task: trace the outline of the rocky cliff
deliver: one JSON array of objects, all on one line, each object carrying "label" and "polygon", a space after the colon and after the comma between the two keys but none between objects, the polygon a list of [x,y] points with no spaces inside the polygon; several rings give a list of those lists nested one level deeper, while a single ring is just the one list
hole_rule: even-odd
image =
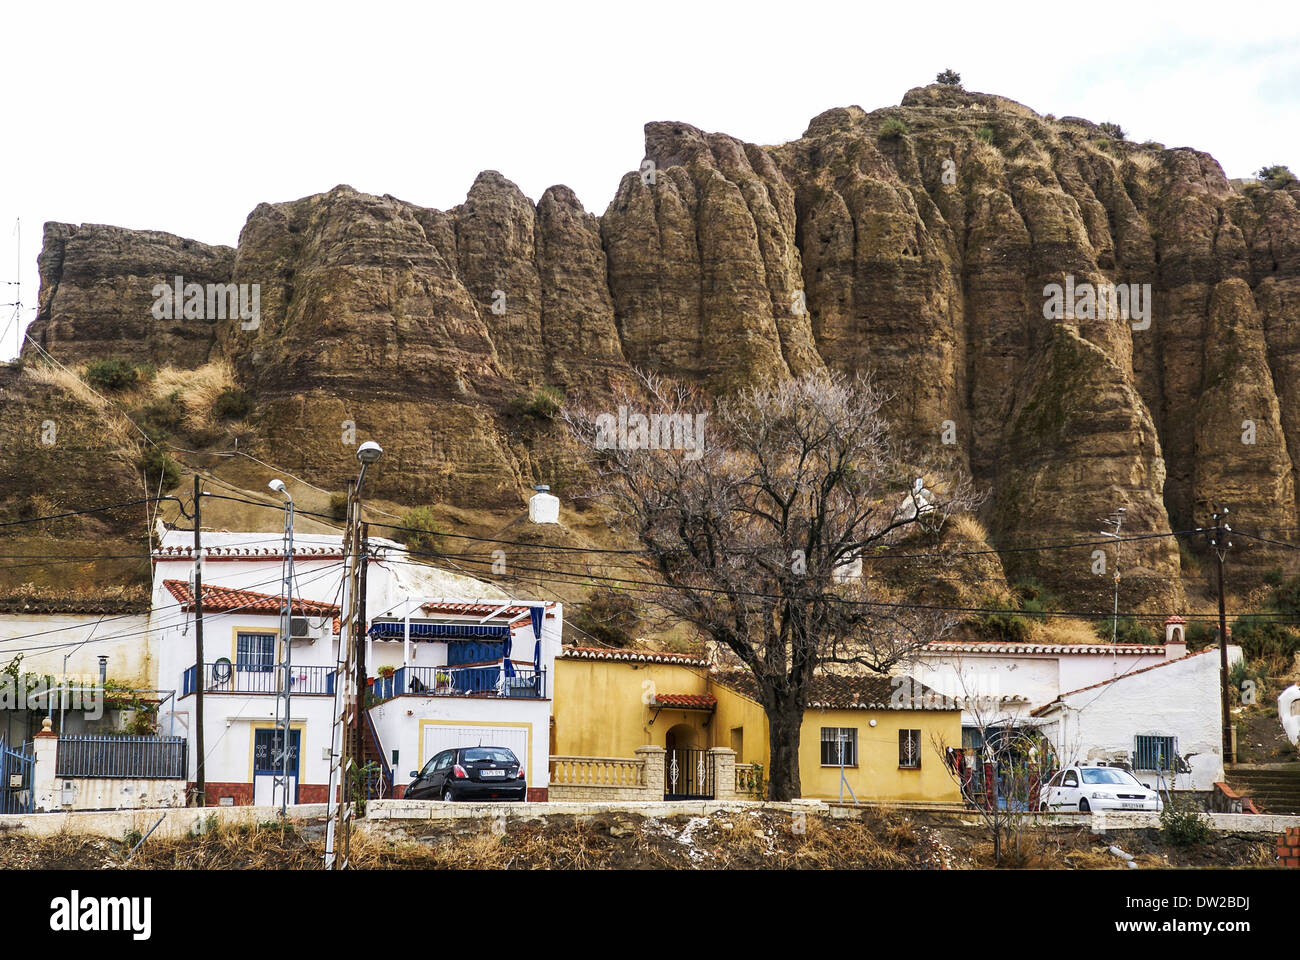
[{"label": "rocky cliff", "polygon": [[[443,212],[341,186],[325,194],[255,208],[234,251],[158,233],[49,223],[42,252],[40,310],[29,336],[65,364],[110,356],[190,367],[223,357],[256,405],[240,447],[335,490],[354,472],[344,434],[379,438],[388,452],[375,493],[399,505],[435,504],[515,516],[532,482],[564,483],[576,467],[555,426],[519,413],[540,390],[595,390],[639,367],[724,390],[820,369],[873,370],[894,395],[891,414],[918,441],[951,447],[990,493],[984,517],[999,547],[1088,537],[1117,506],[1127,507],[1126,532],[1181,530],[1204,522],[1213,503],[1229,503],[1238,528],[1276,539],[1297,539],[1296,454],[1300,443],[1300,185],[1237,187],[1206,153],[1118,139],[1084,119],[1045,117],[1006,99],[934,85],[909,91],[897,108],[838,108],[817,116],[799,139],[772,148],[673,122],[646,125],[646,154],[599,218],[587,213],[567,187],[550,187],[535,204],[498,172],[480,173],[462,205]],[[261,285],[261,323],[153,319],[150,288],[178,274],[188,281]],[[1124,546],[1125,591],[1131,605],[1157,610],[1181,606],[1196,563],[1174,540],[1156,538]],[[1092,609],[1109,584],[1094,573],[1093,546],[1041,553],[1002,553],[1009,575],[1040,580]],[[1119,284],[1135,293],[1127,314],[1076,299],[1056,318],[1044,314],[1051,284],[1075,293]],[[1287,561],[1264,544],[1239,537],[1233,561],[1248,581]]]}]

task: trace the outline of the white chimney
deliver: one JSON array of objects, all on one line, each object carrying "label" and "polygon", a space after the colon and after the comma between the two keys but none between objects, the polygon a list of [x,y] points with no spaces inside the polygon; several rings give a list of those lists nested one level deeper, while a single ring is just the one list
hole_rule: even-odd
[{"label": "white chimney", "polygon": [[540,484],[535,486],[536,493],[529,499],[529,520],[533,523],[559,523],[559,499],[549,493],[549,486]]},{"label": "white chimney", "polygon": [[1187,645],[1185,635],[1185,627],[1186,621],[1181,617],[1175,615],[1168,618],[1165,622],[1165,653],[1166,659],[1175,659],[1185,656],[1187,652]]}]

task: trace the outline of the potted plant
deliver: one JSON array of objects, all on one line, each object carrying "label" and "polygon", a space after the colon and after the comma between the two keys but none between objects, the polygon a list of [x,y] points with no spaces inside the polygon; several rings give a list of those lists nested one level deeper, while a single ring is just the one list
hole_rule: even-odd
[{"label": "potted plant", "polygon": [[396,667],[392,665],[385,665],[378,667],[378,675],[386,679],[390,678],[396,673]]}]

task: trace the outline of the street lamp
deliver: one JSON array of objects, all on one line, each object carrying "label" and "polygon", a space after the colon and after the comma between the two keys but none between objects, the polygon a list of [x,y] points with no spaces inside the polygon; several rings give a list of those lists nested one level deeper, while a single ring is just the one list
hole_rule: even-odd
[{"label": "street lamp", "polygon": [[[335,686],[334,730],[327,801],[329,805],[324,862],[325,869],[336,869],[335,833],[342,832],[342,866],[347,867],[350,843],[349,789],[352,785],[351,768],[361,756],[361,730],[360,711],[364,710],[365,678],[364,648],[361,639],[364,634],[365,598],[363,594],[361,570],[365,555],[361,536],[362,518],[361,491],[367,469],[382,457],[384,451],[375,441],[364,441],[357,449],[356,456],[361,468],[357,479],[349,484],[347,500],[347,524],[343,542],[344,566],[343,632],[340,637],[339,659],[343,665]],[[350,698],[354,728],[351,732],[345,729]]]}]

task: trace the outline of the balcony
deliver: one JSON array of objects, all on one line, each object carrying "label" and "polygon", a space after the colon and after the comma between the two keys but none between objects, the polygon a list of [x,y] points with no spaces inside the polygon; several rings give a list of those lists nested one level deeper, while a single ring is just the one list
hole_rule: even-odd
[{"label": "balcony", "polygon": [[[234,664],[227,660],[204,664],[204,693],[243,693],[277,695],[282,689],[282,671],[279,665],[256,665]],[[290,666],[289,671],[289,691],[292,696],[309,695],[333,696],[335,671],[331,666]],[[184,670],[181,697],[196,692],[196,668],[192,666]]]},{"label": "balcony", "polygon": [[545,699],[546,695],[546,671],[527,667],[515,667],[515,676],[502,678],[500,664],[458,667],[440,666],[407,666],[399,668],[391,676],[375,678],[370,690],[373,700],[380,701],[402,695]]}]

